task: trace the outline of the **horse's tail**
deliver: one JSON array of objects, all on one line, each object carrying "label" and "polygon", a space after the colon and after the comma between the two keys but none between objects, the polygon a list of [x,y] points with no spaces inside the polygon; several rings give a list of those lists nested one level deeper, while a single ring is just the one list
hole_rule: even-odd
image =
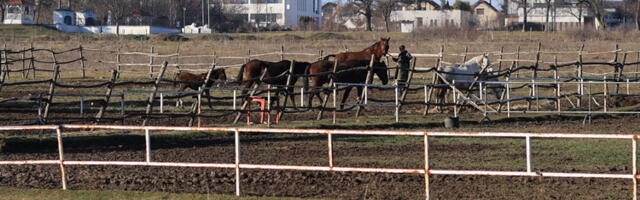
[{"label": "horse's tail", "polygon": [[304,88],[308,88],[309,86],[309,76],[308,76],[310,72],[310,68],[314,65],[312,64],[310,64],[306,66],[304,72]]},{"label": "horse's tail", "polygon": [[176,87],[178,83],[178,79],[177,81],[179,74],[180,76],[180,72],[179,72],[175,74],[173,78],[173,87]]},{"label": "horse's tail", "polygon": [[238,79],[236,79],[238,83],[242,83],[243,79],[244,71],[245,68],[248,63],[246,63],[242,65],[238,73],[237,78]]},{"label": "horse's tail", "polygon": [[330,59],[328,58],[335,57],[336,57],[336,54],[330,54],[332,55],[328,55],[322,58],[324,59],[321,60],[327,61]]}]

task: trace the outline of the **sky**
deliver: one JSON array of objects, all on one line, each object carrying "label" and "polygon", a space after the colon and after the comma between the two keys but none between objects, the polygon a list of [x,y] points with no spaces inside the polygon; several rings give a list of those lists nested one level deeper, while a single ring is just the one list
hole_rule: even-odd
[{"label": "sky", "polygon": [[[501,8],[500,4],[504,1],[502,0],[485,0],[487,1],[491,1],[492,5],[497,9],[500,10]],[[323,4],[329,2],[334,2],[337,0],[323,0]],[[468,1],[472,4],[476,3],[478,1],[476,0],[465,0]],[[451,6],[456,1],[454,0],[448,0]],[[440,0],[435,0],[435,2],[440,3]],[[341,0],[344,2],[346,2],[346,0]]]}]

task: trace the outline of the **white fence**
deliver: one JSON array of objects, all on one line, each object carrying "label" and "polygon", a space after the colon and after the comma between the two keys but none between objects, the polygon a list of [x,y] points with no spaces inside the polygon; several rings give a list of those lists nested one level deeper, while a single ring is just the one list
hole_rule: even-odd
[{"label": "white fence", "polygon": [[[47,130],[55,130],[57,137],[59,160],[26,160],[0,161],[0,165],[59,165],[61,172],[61,182],[63,190],[67,188],[65,166],[90,165],[113,166],[181,167],[214,168],[235,169],[235,190],[237,195],[241,195],[240,174],[240,169],[291,170],[341,172],[397,173],[402,174],[426,174],[424,183],[426,200],[430,198],[429,192],[430,188],[428,175],[463,175],[486,176],[555,177],[584,178],[631,179],[633,187],[633,199],[637,200],[637,179],[640,178],[637,174],[637,143],[638,135],[624,134],[578,134],[556,133],[509,133],[487,132],[442,132],[420,131],[386,131],[364,130],[331,130],[309,129],[279,129],[257,128],[211,127],[171,127],[137,126],[85,125],[61,125],[57,126],[8,126],[0,127],[0,131]],[[631,140],[631,152],[632,173],[624,174],[598,173],[552,172],[534,172],[532,169],[531,138],[558,138]],[[526,145],[526,171],[469,170],[441,169],[430,169],[429,139],[433,137],[482,137],[505,138],[524,138]],[[333,162],[333,135],[405,136],[423,137],[424,145],[424,167],[415,169],[381,168],[347,167],[335,166]],[[256,133],[289,134],[312,134],[327,135],[327,149],[328,161],[326,166],[276,165],[241,163],[240,135],[247,132]],[[195,163],[173,162],[156,162],[151,160],[151,146],[150,137],[151,131],[189,131],[212,132],[234,132],[235,146],[235,163]],[[93,161],[65,160],[63,148],[63,130],[93,129],[120,130],[144,130],[146,152],[144,161]]]}]

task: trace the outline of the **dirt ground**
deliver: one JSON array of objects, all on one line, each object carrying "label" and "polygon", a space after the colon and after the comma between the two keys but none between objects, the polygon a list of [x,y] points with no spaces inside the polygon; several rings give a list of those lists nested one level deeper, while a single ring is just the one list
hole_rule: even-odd
[{"label": "dirt ground", "polygon": [[[367,173],[335,173],[287,171],[242,170],[242,195],[342,199],[424,199],[424,177],[420,175],[398,175]],[[630,199],[632,189],[630,180],[500,177],[440,176],[431,175],[430,181],[432,199]],[[77,167],[67,167],[70,189],[104,189],[190,193],[234,194],[234,174],[233,170],[150,167]],[[373,35],[355,40],[285,41],[266,40],[218,41],[192,41],[184,43],[169,43],[94,41],[82,43],[87,48],[148,52],[153,44],[158,52],[167,54],[179,51],[185,55],[213,54],[239,56],[250,50],[254,53],[276,52],[283,43],[287,52],[317,53],[322,48],[326,53],[342,51],[346,47],[356,51],[368,46],[380,36]],[[503,131],[634,134],[639,132],[640,115],[595,116],[591,124],[583,125],[583,116],[517,116],[510,119],[499,117],[486,123],[476,123],[480,116],[474,111],[464,111],[462,131]],[[334,125],[329,122],[330,113],[325,114],[325,121],[315,121],[316,112],[285,115],[279,127],[394,130],[399,129],[445,130],[440,122],[450,113],[421,116],[423,106],[414,105],[404,107],[400,123],[393,123],[393,108],[367,108],[361,119],[353,119],[354,111],[338,113],[338,124]],[[346,136],[336,138],[335,166],[422,168],[422,143],[418,140],[380,140]],[[293,135],[279,136],[256,134],[242,135],[242,162],[266,164],[326,165],[326,138],[317,136]],[[431,146],[432,168],[465,169],[521,170],[524,166],[513,162],[522,160],[524,155],[517,145],[482,140],[474,142],[437,142]],[[399,44],[405,44],[412,53],[438,53],[441,46],[445,45],[445,53],[462,53],[467,46],[469,51],[478,53],[499,51],[502,46],[509,53],[519,47],[528,53],[520,59],[533,59],[538,42],[543,41],[543,51],[576,51],[584,41],[577,41],[555,36],[543,40],[529,35],[522,35],[517,37],[469,41],[416,39],[409,36],[392,40],[391,51],[395,52]],[[163,136],[153,137],[153,161],[202,162],[233,162],[233,137],[226,134],[193,134],[180,137]],[[72,137],[65,140],[65,154],[67,160],[131,160],[140,161],[144,159],[143,137],[133,133],[109,133],[105,135]],[[1,145],[0,160],[57,159],[56,145],[48,133],[19,138],[14,137],[25,133],[2,133],[5,144]],[[2,166],[0,170],[0,185],[24,188],[60,188],[58,166]],[[99,52],[86,52],[89,79],[80,79],[77,63],[62,66],[62,81],[69,84],[92,84],[108,80],[115,55]],[[16,103],[0,103],[0,125],[32,124],[38,113],[32,101],[23,100]],[[92,123],[79,116],[78,99],[56,97],[49,123]],[[547,153],[540,157],[550,159],[535,169],[548,171],[591,171],[581,166],[574,166],[576,159],[555,148],[539,148]],[[18,97],[34,97],[38,93],[47,92],[47,84],[19,87],[3,87],[0,96],[0,100]],[[612,50],[616,42],[625,50],[638,49],[638,42],[620,40],[616,41],[587,41],[585,51],[603,52]],[[629,173],[630,162],[624,161],[599,164],[594,169],[603,173]],[[150,125],[185,126],[190,118],[165,116],[151,119]],[[146,77],[146,67],[123,67],[129,73],[123,73],[122,80],[151,80]],[[230,126],[235,113],[202,119],[205,126]],[[54,47],[59,50],[77,47],[78,42],[38,42],[35,47],[44,48]],[[139,117],[131,117],[124,120],[104,120],[103,124],[140,125],[143,119]],[[104,94],[106,87],[95,89],[56,89],[61,93],[81,93]],[[608,61],[614,57],[611,53],[585,55],[585,60]],[[621,98],[612,103],[617,106],[635,106],[639,100],[630,97]],[[147,63],[147,57],[123,56],[121,61],[129,63]],[[88,101],[85,110],[87,116],[94,116],[100,103]],[[118,103],[116,99],[109,106],[107,117],[119,117]],[[610,67],[587,67],[584,72],[595,73],[612,72]],[[144,95],[128,101],[128,105],[144,107]],[[560,63],[577,59],[577,53],[568,53],[558,58]],[[436,59],[420,59],[417,67],[430,67]],[[182,60],[168,59],[171,63],[208,62],[212,60]],[[444,61],[461,62],[462,56],[448,55]],[[116,91],[127,89],[151,89],[147,86],[116,87]],[[58,60],[70,60],[78,55],[72,54],[60,54]],[[9,43],[15,49],[25,48],[26,43]],[[393,97],[391,92],[380,92],[375,97]],[[626,61],[630,62],[640,59],[638,55],[630,54]],[[174,86],[164,83],[160,90],[174,90]],[[18,74],[10,74],[9,82],[20,80]],[[553,60],[553,54],[542,54],[544,61]],[[409,97],[418,101],[422,98],[419,91]],[[39,74],[37,79],[51,78],[48,72]],[[313,58],[292,56],[286,59],[309,60]],[[243,61],[221,61],[217,64],[236,64]],[[575,73],[572,68],[560,72],[568,75]],[[38,68],[51,69],[48,64],[38,64]],[[625,72],[638,70],[638,66],[627,68]],[[236,72],[230,69],[228,77],[235,77]],[[204,108],[205,114],[218,115],[223,113],[209,112]],[[265,58],[273,61],[280,56]],[[503,59],[514,59],[513,54]],[[505,62],[503,67],[509,66],[511,62]]]},{"label": "dirt ground", "polygon": [[[400,175],[365,173],[334,173],[294,171],[241,170],[242,191],[243,195],[343,199],[422,199],[424,194],[424,178],[420,175]],[[469,176],[432,176],[430,181],[432,198],[438,199],[629,199],[631,192],[631,181],[621,180],[570,178],[475,177]],[[70,189],[104,189],[193,193],[234,194],[234,174],[233,170],[150,167],[108,167],[102,166],[80,167],[67,167]],[[326,138],[319,136],[291,135],[242,134],[242,163],[306,165],[326,166]],[[335,166],[421,168],[422,145],[419,140],[395,144],[358,142],[359,138],[346,136],[336,138]],[[581,117],[556,119],[552,118],[525,121],[521,119],[499,120],[486,123],[463,122],[463,130],[512,130],[514,126],[523,131],[546,132],[635,133],[640,129],[625,124],[637,124],[640,120],[637,115],[594,117],[592,124],[583,126]],[[152,159],[156,161],[195,162],[233,162],[233,136],[226,134],[203,135],[196,134],[189,137],[152,137]],[[113,134],[104,136],[89,136],[71,137],[65,141],[65,155],[67,160],[124,160],[139,161],[144,159],[143,136],[133,134]],[[489,163],[493,158],[489,152],[509,151],[511,147],[499,144],[468,143],[456,144],[435,142],[431,147],[432,168],[478,169],[471,165],[451,163],[455,160],[486,156]],[[60,188],[58,166],[12,166],[0,168],[0,185],[27,188]],[[57,159],[56,147],[52,138],[45,134],[34,139],[7,139],[0,160],[39,159]],[[557,167],[564,165],[571,165],[573,161],[560,155],[556,164],[539,170],[552,171],[580,171],[581,169]],[[615,165],[597,170],[604,173],[628,173],[630,165]],[[401,128],[413,129],[417,128],[442,129],[441,125],[408,124]],[[400,162],[379,163],[374,160],[363,160],[354,158],[368,158],[372,156],[385,159],[402,158]],[[522,159],[523,153],[507,154],[502,159],[513,160]],[[496,170],[522,170],[522,166],[499,166]]]}]

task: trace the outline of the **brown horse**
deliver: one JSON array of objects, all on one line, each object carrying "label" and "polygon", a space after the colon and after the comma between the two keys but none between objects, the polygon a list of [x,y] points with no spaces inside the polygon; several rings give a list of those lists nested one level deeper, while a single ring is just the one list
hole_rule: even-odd
[{"label": "brown horse", "polygon": [[[192,89],[197,91],[203,85],[207,75],[207,73],[195,74],[187,72],[178,72],[174,77],[174,86],[179,83],[181,86],[179,91],[182,91],[188,88]],[[214,69],[211,73],[209,78],[209,82],[204,87],[209,88],[215,83],[213,82],[225,81],[227,80],[225,70],[222,68],[218,69]],[[204,90],[205,97],[206,95],[209,103],[209,107],[212,107],[210,96],[209,89]]]},{"label": "brown horse", "polygon": [[[369,66],[371,60],[352,60],[340,63],[336,67],[336,71],[335,82],[350,83],[365,83],[367,74],[367,68],[357,69],[351,69],[353,68]],[[310,108],[311,107],[314,95],[318,95],[318,99],[322,100],[319,94],[316,94],[320,86],[330,81],[329,75],[323,75],[319,76],[312,76],[311,79],[312,87],[308,100]],[[317,74],[325,72],[331,72],[334,66],[334,62],[323,60],[311,64],[308,69],[309,74]],[[387,65],[383,62],[374,62],[374,66],[373,71],[385,86],[388,82],[388,70]],[[341,103],[345,103],[353,86],[345,89]],[[358,93],[358,97],[361,98],[363,86],[356,86]],[[341,110],[345,105],[341,105]]]},{"label": "brown horse", "polygon": [[[279,87],[287,85],[288,75],[282,75],[290,70],[291,61],[287,60],[276,62],[271,62],[259,60],[252,60],[242,66],[238,75],[237,80],[247,88],[252,88],[258,81],[264,70],[266,70],[266,73],[264,77],[265,83],[275,85]],[[303,75],[310,63],[306,62],[300,62],[294,61],[293,66],[293,75]],[[293,76],[289,85],[290,86],[295,85],[299,77],[297,76]],[[285,89],[289,94],[293,93],[293,87],[289,87]],[[295,108],[295,97],[292,95],[289,96]],[[243,95],[249,91],[243,91]]]},{"label": "brown horse", "polygon": [[380,40],[372,45],[359,52],[350,52],[340,53],[336,55],[329,55],[323,58],[327,60],[331,57],[335,57],[334,61],[337,61],[338,63],[347,61],[352,60],[370,60],[373,53],[374,57],[374,61],[379,62],[382,56],[388,54],[389,42],[390,38],[380,38]]}]

